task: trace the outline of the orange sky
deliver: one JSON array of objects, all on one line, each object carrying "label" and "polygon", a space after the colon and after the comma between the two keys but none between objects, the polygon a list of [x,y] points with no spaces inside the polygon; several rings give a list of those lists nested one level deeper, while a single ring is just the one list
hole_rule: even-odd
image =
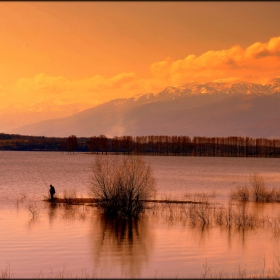
[{"label": "orange sky", "polygon": [[233,77],[250,81],[262,81],[280,76],[280,16],[280,2],[140,2],[54,2],[0,2],[0,93],[1,99],[0,112],[7,107],[28,108],[32,103],[48,101],[58,104],[83,103],[90,106],[116,98],[161,91],[165,86],[195,81],[204,82]]}]

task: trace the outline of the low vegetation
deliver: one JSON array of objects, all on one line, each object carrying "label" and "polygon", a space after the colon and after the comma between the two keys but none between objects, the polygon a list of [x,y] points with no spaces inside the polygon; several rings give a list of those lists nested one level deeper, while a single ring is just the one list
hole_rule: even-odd
[{"label": "low vegetation", "polygon": [[248,187],[246,186],[238,186],[236,189],[231,192],[230,197],[233,200],[237,200],[242,202],[246,202],[249,201],[250,195],[250,191]]},{"label": "low vegetation", "polygon": [[[266,260],[264,257],[263,263],[263,267],[259,269],[255,269],[254,271],[248,271],[245,264],[244,268],[240,267],[236,268],[233,272],[229,272],[224,270],[214,270],[211,264],[209,264],[207,260],[202,264],[202,268],[199,276],[194,276],[188,277],[180,275],[174,275],[174,279],[178,278],[191,279],[280,279],[280,257],[274,254],[275,258],[272,268],[266,268]],[[50,268],[48,273],[40,272],[36,275],[34,275],[34,278],[39,279],[106,279],[102,275],[102,270],[100,274],[96,271],[88,272],[88,270],[84,269],[81,270],[80,274],[74,274],[68,271],[65,264],[61,270],[54,271]],[[8,264],[6,268],[0,270],[0,279],[13,279],[14,275],[11,271],[10,264]],[[158,278],[162,279],[162,276],[157,277],[157,272],[156,270],[154,276],[150,278],[158,279]],[[120,278],[127,278],[124,274]]]},{"label": "low vegetation", "polygon": [[[231,199],[227,207],[217,204],[209,202],[209,198],[214,198],[217,192],[186,194],[185,197],[194,199],[189,201],[182,200],[166,199],[158,200],[152,199],[155,195],[155,181],[150,166],[146,164],[141,156],[108,157],[99,155],[92,167],[93,173],[92,183],[88,189],[95,198],[89,199],[78,199],[74,190],[64,191],[64,195],[63,199],[57,198],[56,201],[68,204],[75,204],[79,202],[88,203],[92,205],[96,205],[101,212],[107,216],[127,218],[132,217],[137,217],[145,211],[149,215],[158,215],[171,222],[179,221],[190,224],[192,226],[219,226],[234,227],[246,229],[266,226],[271,229],[275,237],[280,236],[280,216],[271,218],[265,217],[258,217],[246,202],[272,202],[279,201],[279,193],[274,189],[268,189],[265,184],[263,177],[258,174],[251,174],[249,178],[250,186],[242,186],[231,192],[230,197]],[[232,200],[236,200],[240,202],[232,204]]]},{"label": "low vegetation", "polygon": [[[228,272],[223,270],[221,271],[214,271],[211,265],[208,264],[207,261],[203,264],[203,268],[201,274],[201,279],[271,279],[269,278],[275,279],[279,279],[280,275],[280,258],[274,254],[276,260],[277,261],[273,262],[273,267],[270,269],[266,268],[265,263],[266,263],[266,259],[264,257],[264,264],[262,269],[256,270],[252,272],[249,272],[246,268],[246,264],[243,269],[240,267],[233,272]],[[192,277],[194,279],[199,277]]]},{"label": "low vegetation", "polygon": [[17,207],[15,208],[19,209],[21,205],[31,214],[31,218],[33,219],[39,216],[41,209],[39,204],[36,200],[32,199],[31,199],[24,193],[20,193],[20,198],[19,196],[13,204]]},{"label": "low vegetation", "polygon": [[251,201],[258,202],[280,202],[280,191],[275,188],[270,188],[266,186],[264,179],[260,174],[255,173],[250,175],[249,182],[250,180],[250,186],[240,186],[236,189],[231,192],[230,197],[233,201],[234,200],[245,202]]},{"label": "low vegetation", "polygon": [[10,279],[14,276],[13,275],[11,271],[10,264],[9,262],[6,267],[7,268],[2,269],[0,272],[0,279]]},{"label": "low vegetation", "polygon": [[77,199],[77,194],[75,189],[64,189],[63,194],[63,198],[65,203],[67,204],[71,204],[75,203],[76,197]]},{"label": "low vegetation", "polygon": [[272,230],[273,236],[278,237],[280,230],[280,217],[276,218],[258,217],[249,207],[246,203],[235,204],[229,203],[227,207],[210,203],[206,200],[199,203],[177,204],[172,204],[168,203],[160,205],[158,204],[154,204],[149,207],[151,211],[147,211],[147,215],[155,215],[170,223],[180,222],[185,225],[188,224],[193,227],[203,227],[201,228],[217,226],[230,228],[245,229],[252,229],[266,226]]}]

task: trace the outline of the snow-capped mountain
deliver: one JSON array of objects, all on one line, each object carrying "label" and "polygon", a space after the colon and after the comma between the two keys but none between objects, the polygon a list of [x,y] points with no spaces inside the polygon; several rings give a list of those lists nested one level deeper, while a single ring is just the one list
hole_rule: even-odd
[{"label": "snow-capped mountain", "polygon": [[104,134],[110,137],[120,135],[187,135],[191,137],[196,136],[238,136],[261,137],[280,137],[280,79],[275,79],[269,83],[263,84],[240,82],[191,83],[175,86],[171,86],[158,93],[151,93],[140,95],[125,99],[116,99],[67,117],[54,120],[49,120],[17,128],[9,133],[15,133],[31,135],[60,136],[67,136],[73,134],[79,136],[90,136]]},{"label": "snow-capped mountain", "polygon": [[269,94],[280,93],[280,79],[273,79],[270,83],[264,84],[260,84],[244,82],[221,82],[199,83],[192,83],[184,84],[177,86],[169,86],[163,91],[155,95],[161,98],[166,97],[182,97],[190,95],[213,94],[215,95],[220,94],[232,95],[245,94],[254,94],[258,95]]}]

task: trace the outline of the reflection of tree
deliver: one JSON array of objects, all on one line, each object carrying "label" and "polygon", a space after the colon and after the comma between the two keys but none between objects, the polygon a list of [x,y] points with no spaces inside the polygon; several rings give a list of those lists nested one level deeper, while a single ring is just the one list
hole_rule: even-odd
[{"label": "reflection of tree", "polygon": [[[93,250],[95,265],[97,267],[101,265],[104,265],[111,270],[113,266],[117,266],[118,271],[120,268],[121,273],[120,277],[140,277],[143,264],[148,261],[150,250],[152,249],[153,239],[149,230],[147,218],[143,217],[140,219],[107,219],[103,217],[98,217],[97,216],[93,234],[94,238]],[[103,269],[103,277],[108,277],[106,276]],[[118,275],[113,275],[114,277],[118,277]]]},{"label": "reflection of tree", "polygon": [[204,247],[205,248],[209,239],[211,239],[211,228],[208,226],[202,225],[198,225],[200,226],[192,226],[191,230],[192,234],[192,239],[196,241],[199,245],[200,247]]},{"label": "reflection of tree", "polygon": [[52,224],[53,224],[53,223],[57,216],[57,204],[55,203],[48,203],[48,209],[49,223]]},{"label": "reflection of tree", "polygon": [[31,229],[37,225],[39,221],[39,219],[36,215],[36,217],[32,218],[28,221],[27,226],[30,230]]}]

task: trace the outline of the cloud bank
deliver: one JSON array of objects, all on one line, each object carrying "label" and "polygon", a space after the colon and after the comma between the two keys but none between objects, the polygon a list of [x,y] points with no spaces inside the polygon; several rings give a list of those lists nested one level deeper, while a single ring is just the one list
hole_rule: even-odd
[{"label": "cloud bank", "polygon": [[123,72],[111,77],[97,76],[81,79],[68,79],[62,76],[55,77],[45,73],[41,73],[33,77],[19,79],[14,86],[5,89],[1,88],[2,103],[2,107],[8,104],[15,103],[26,104],[33,102],[49,99],[59,99],[66,103],[73,103],[77,102],[82,103],[95,104],[102,103],[117,98],[123,98],[130,97],[136,94],[140,94],[159,91],[170,85],[192,82],[208,82],[216,80],[226,80],[239,79],[254,82],[266,81],[274,78],[279,77],[280,65],[280,36],[271,38],[267,43],[257,42],[246,48],[236,45],[228,49],[215,51],[211,50],[204,53],[198,56],[191,54],[182,59],[174,61],[170,57],[152,64],[146,78],[139,78],[135,72]]},{"label": "cloud bank", "polygon": [[272,38],[266,43],[257,42],[244,49],[238,45],[233,46],[229,49],[216,51],[209,51],[199,56],[189,55],[181,60],[173,61],[169,58],[165,60],[154,63],[151,67],[151,72],[155,78],[167,80],[171,83],[182,83],[195,81],[200,82],[206,82],[229,77],[239,77],[245,80],[253,80],[253,77],[260,79],[271,78],[276,77],[280,69],[280,36]]}]

